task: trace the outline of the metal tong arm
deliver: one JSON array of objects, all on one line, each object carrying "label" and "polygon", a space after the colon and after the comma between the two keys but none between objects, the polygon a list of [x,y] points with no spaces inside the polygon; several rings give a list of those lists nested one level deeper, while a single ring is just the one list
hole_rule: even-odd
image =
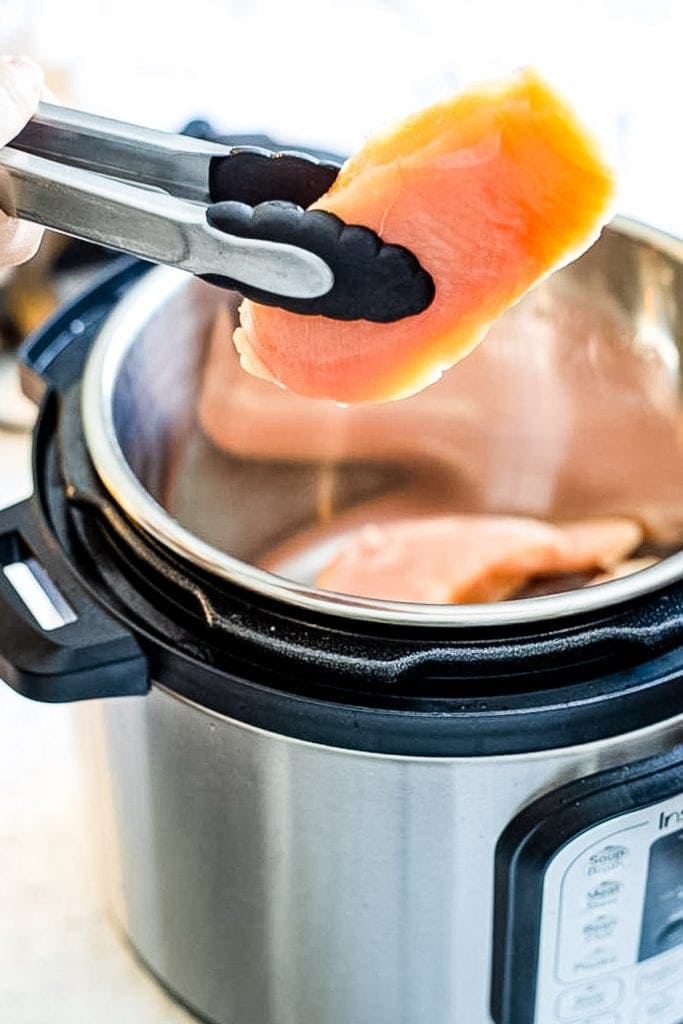
[{"label": "metal tong arm", "polygon": [[293,245],[231,235],[211,226],[206,220],[206,208],[193,202],[132,185],[105,176],[6,147],[0,152],[0,192],[0,208],[6,212],[70,235],[196,274],[226,277],[280,295],[306,299],[326,294],[333,285],[333,274],[325,261],[313,253]]},{"label": "metal tong arm", "polygon": [[183,198],[209,203],[210,166],[212,159],[232,156],[234,150],[228,146],[131,124],[52,104],[41,103],[33,117],[12,143],[13,148],[62,163],[143,185],[154,187]]},{"label": "metal tong arm", "polygon": [[290,201],[305,208],[327,191],[337,177],[340,163],[330,158],[320,158],[307,153],[240,145],[220,144],[134,125],[55,105],[41,104],[32,119],[12,143],[13,148],[77,167],[166,191],[176,196],[202,202],[234,200],[253,206],[272,200]]}]

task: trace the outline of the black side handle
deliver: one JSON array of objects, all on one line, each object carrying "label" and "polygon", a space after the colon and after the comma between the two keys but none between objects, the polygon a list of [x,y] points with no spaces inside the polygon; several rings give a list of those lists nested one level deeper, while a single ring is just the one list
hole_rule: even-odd
[{"label": "black side handle", "polygon": [[104,697],[144,694],[149,688],[147,664],[133,635],[103,610],[83,589],[61,548],[44,521],[37,499],[34,497],[0,512],[0,675],[13,689],[27,697],[44,702],[64,702]]}]

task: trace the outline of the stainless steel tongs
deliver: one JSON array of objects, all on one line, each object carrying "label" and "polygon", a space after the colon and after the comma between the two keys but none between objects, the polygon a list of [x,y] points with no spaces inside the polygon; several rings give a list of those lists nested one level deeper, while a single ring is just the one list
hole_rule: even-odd
[{"label": "stainless steel tongs", "polygon": [[332,185],[340,166],[302,153],[275,153],[253,147],[232,147],[123,123],[55,105],[41,104],[34,118],[11,144],[0,151],[0,209],[63,233],[187,271],[261,301],[301,313],[320,314],[341,319],[395,320],[424,310],[434,294],[431,278],[407,248],[384,243],[370,228],[346,225],[330,212],[304,210]]}]

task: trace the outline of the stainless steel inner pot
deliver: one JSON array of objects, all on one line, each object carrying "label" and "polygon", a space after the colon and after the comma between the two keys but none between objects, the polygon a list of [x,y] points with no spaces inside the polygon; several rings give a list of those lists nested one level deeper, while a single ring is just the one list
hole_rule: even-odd
[{"label": "stainless steel inner pot", "polygon": [[[291,605],[364,620],[445,626],[515,623],[564,616],[621,602],[683,577],[683,461],[680,457],[680,354],[683,343],[683,242],[641,225],[618,218],[589,252],[551,277],[501,319],[479,349],[423,394],[399,403],[342,409],[332,403],[302,400],[240,371],[230,341],[239,298],[168,269],[154,269],[133,289],[107,321],[90,356],[83,383],[83,419],[88,446],[100,478],[126,513],[162,544],[225,579]],[[326,532],[337,515],[350,517],[364,508],[522,513],[562,520],[598,514],[632,515],[648,523],[656,551],[667,556],[651,568],[605,584],[497,604],[458,606],[405,604],[340,595],[314,588],[305,550],[281,561],[278,575],[261,567],[272,550],[286,551],[292,536],[310,537],[310,549],[324,552]]]}]

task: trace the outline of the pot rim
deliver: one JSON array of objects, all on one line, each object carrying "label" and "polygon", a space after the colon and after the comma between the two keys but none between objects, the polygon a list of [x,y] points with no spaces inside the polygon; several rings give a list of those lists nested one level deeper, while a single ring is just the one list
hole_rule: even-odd
[{"label": "pot rim", "polygon": [[[207,543],[177,522],[147,491],[129,465],[117,439],[113,416],[113,397],[120,368],[141,327],[152,317],[159,305],[171,299],[188,280],[185,272],[158,266],[135,285],[105,321],[89,355],[82,382],[81,408],[86,444],[97,474],[115,502],[141,529],[171,551],[212,574],[262,596],[323,615],[377,623],[418,627],[484,627],[530,623],[573,616],[618,605],[659,589],[683,578],[683,550],[631,576],[586,588],[546,596],[476,605],[444,605],[416,604],[358,597],[326,591],[303,585],[258,568]],[[630,218],[616,217],[607,227],[656,247],[683,263],[683,240]]]}]

